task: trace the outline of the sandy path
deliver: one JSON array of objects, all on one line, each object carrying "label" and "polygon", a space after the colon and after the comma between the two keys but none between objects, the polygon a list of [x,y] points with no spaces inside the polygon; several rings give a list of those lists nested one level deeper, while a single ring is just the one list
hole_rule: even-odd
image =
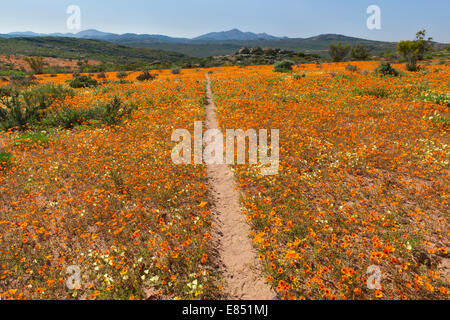
[{"label": "sandy path", "polygon": [[[275,294],[270,288],[261,272],[261,267],[257,259],[257,255],[249,237],[250,228],[245,219],[245,215],[240,211],[239,194],[234,179],[233,174],[227,164],[219,165],[207,165],[207,173],[210,184],[210,189],[215,205],[213,212],[215,226],[213,238],[217,245],[217,251],[222,267],[222,271],[225,282],[225,291],[228,299],[259,300],[267,300],[275,298]],[[207,93],[208,103],[206,107],[206,125],[207,129],[214,129],[218,128],[215,107],[212,97],[209,77],[207,74]]]}]

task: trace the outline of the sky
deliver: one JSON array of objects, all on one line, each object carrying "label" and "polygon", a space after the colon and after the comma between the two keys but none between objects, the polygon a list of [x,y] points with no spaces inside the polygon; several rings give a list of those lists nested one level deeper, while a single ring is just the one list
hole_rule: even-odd
[{"label": "sky", "polygon": [[[341,34],[375,40],[394,41],[414,38],[416,32],[424,27],[436,41],[450,43],[450,0],[444,0],[327,0],[105,0],[9,0],[2,3],[0,11],[0,34],[18,31],[31,31],[43,33],[60,32],[73,32],[90,29],[116,33],[137,33],[160,34],[181,37],[193,37],[210,32],[221,31],[237,28],[243,31],[264,32],[277,36],[284,36],[302,38],[328,33]],[[69,5],[78,5],[81,11],[81,30],[68,30],[66,22],[70,15],[66,13]],[[381,11],[381,30],[368,30],[366,22],[370,15],[366,12],[369,5],[378,5]]]}]

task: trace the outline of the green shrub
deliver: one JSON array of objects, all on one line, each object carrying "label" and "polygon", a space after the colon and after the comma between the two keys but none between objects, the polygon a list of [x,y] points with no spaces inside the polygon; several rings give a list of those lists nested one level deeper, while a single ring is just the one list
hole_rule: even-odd
[{"label": "green shrub", "polygon": [[287,72],[292,71],[292,66],[295,64],[291,61],[287,60],[281,60],[283,61],[279,61],[274,64],[274,72]]},{"label": "green shrub", "polygon": [[88,117],[88,111],[86,110],[75,109],[66,107],[59,111],[49,114],[44,118],[42,120],[42,125],[49,127],[60,127],[66,129],[72,129],[77,125],[81,125]]},{"label": "green shrub", "polygon": [[144,81],[153,80],[157,77],[153,75],[148,71],[144,71],[142,74],[138,75],[136,79],[139,81]]},{"label": "green shrub", "polygon": [[301,78],[305,78],[306,76],[306,74],[302,73],[304,74],[299,75],[301,74],[294,74],[293,77],[294,80],[300,80]]},{"label": "green shrub", "polygon": [[384,76],[389,75],[394,76],[398,76],[399,74],[399,72],[395,69],[392,67],[390,63],[381,63],[375,70],[375,72]]},{"label": "green shrub", "polygon": [[171,73],[177,75],[175,74],[180,74],[181,70],[181,69],[180,67],[176,67],[171,69]]},{"label": "green shrub", "polygon": [[42,116],[42,112],[37,105],[25,105],[21,103],[20,98],[20,93],[17,91],[10,88],[0,88],[0,102],[3,104],[4,108],[0,109],[0,130],[6,130],[14,128],[24,131],[30,123],[36,123],[41,116]]},{"label": "green shrub", "polygon": [[339,62],[344,60],[349,53],[351,49],[350,45],[344,45],[340,42],[336,43],[338,44],[331,43],[329,47],[329,54],[333,61],[334,62]]},{"label": "green shrub", "polygon": [[359,71],[358,70],[357,66],[353,65],[347,65],[345,68],[346,71],[355,72]]},{"label": "green shrub", "polygon": [[116,95],[112,101],[104,106],[101,115],[101,120],[104,124],[109,125],[115,125],[119,124],[122,120],[124,116],[131,114],[133,107],[125,106],[120,99]]},{"label": "green shrub", "polygon": [[117,71],[116,77],[119,79],[123,79],[127,77],[128,76],[127,72],[123,71],[119,71],[118,73]]},{"label": "green shrub", "polygon": [[76,76],[75,78],[71,80],[70,85],[73,88],[92,88],[98,86],[98,82],[97,80],[85,75],[79,75],[81,76]]},{"label": "green shrub", "polygon": [[24,101],[27,106],[37,105],[39,109],[43,110],[49,107],[56,101],[62,102],[68,96],[73,96],[74,92],[72,89],[60,84],[56,85],[52,83],[49,83],[21,92]]}]

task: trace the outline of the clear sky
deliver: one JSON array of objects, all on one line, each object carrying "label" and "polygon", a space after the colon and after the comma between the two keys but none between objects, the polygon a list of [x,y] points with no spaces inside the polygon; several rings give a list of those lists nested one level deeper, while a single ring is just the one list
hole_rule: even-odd
[{"label": "clear sky", "polygon": [[[242,31],[265,32],[278,36],[305,37],[326,33],[335,33],[370,39],[393,41],[413,38],[418,29],[425,28],[436,41],[450,43],[450,0],[285,0],[63,0],[2,0],[0,11],[0,34],[16,31],[30,31],[46,33],[55,32],[69,32],[65,24],[69,16],[66,12],[68,5],[78,5],[81,10],[81,30],[92,29],[116,33],[138,33],[161,34],[172,36],[191,37],[214,31],[221,31],[239,27]],[[366,10],[369,5],[378,5],[381,9],[381,30],[369,30],[366,25],[367,16]]]}]

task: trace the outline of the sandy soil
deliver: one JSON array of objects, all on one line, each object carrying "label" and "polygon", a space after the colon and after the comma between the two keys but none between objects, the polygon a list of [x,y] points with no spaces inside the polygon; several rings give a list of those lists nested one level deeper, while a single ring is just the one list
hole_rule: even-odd
[{"label": "sandy soil", "polygon": [[[261,300],[275,299],[275,293],[265,281],[255,250],[249,237],[250,228],[246,221],[245,216],[240,210],[239,199],[239,192],[236,187],[232,171],[226,164],[215,165],[207,165],[207,173],[210,184],[210,189],[215,205],[213,212],[215,228],[213,238],[217,245],[217,250],[225,283],[225,292],[228,299]],[[207,74],[207,92],[208,104],[206,108],[206,129],[214,129],[218,128],[214,103],[212,99],[209,76]]]}]

